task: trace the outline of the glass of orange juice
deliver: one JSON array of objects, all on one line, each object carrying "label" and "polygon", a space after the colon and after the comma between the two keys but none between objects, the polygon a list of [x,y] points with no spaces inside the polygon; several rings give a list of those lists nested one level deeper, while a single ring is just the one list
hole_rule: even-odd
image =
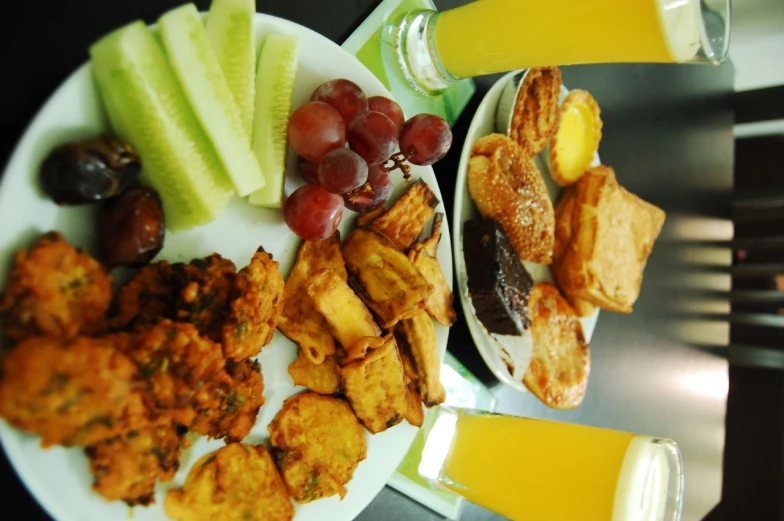
[{"label": "glass of orange juice", "polygon": [[671,440],[605,429],[442,406],[426,440],[418,472],[432,482],[455,491],[471,501],[516,521],[678,521],[681,517],[683,490],[682,460],[677,445]]},{"label": "glass of orange juice", "polygon": [[729,43],[730,0],[476,0],[463,6],[444,11],[420,10],[407,13],[399,25],[387,28],[382,41],[393,48],[404,77],[419,91],[427,94],[442,90],[458,79],[531,67],[610,62],[680,62],[720,64],[726,57]]}]

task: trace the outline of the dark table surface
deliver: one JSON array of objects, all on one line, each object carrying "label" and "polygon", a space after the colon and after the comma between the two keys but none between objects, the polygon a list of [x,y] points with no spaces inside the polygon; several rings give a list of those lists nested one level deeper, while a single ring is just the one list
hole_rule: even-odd
[{"label": "dark table surface", "polygon": [[[643,65],[604,65],[563,68],[565,85],[590,90],[601,105],[605,131],[600,151],[603,162],[615,168],[622,185],[669,212],[667,222],[647,267],[642,294],[631,316],[602,313],[592,341],[592,374],[584,405],[572,412],[550,411],[531,396],[506,388],[491,376],[472,343],[466,326],[460,319],[451,331],[448,349],[484,382],[499,399],[499,411],[671,437],[680,443],[685,463],[686,489],[684,520],[700,520],[720,499],[728,363],[713,348],[727,344],[727,324],[713,318],[727,312],[724,303],[705,297],[705,290],[729,290],[729,278],[712,268],[730,264],[729,251],[703,245],[705,241],[731,239],[729,215],[733,159],[732,112],[729,105],[733,71],[730,63],[720,67]],[[37,109],[73,69],[86,60],[88,45],[109,30],[139,17],[151,22],[182,0],[46,0],[42,2],[12,2],[5,6],[7,26],[0,33],[0,53],[4,69],[0,86],[0,160],[5,161]],[[378,2],[374,0],[293,1],[258,0],[258,10],[298,22],[341,44]],[[3,455],[0,459],[0,519],[44,520],[49,518],[26,491]],[[388,487],[373,500],[358,520],[408,519],[413,521],[442,519],[435,514]],[[456,146],[435,169],[450,217],[460,146]],[[461,145],[475,108],[498,76],[477,78],[477,93],[454,128],[455,143]],[[469,520],[501,519],[482,509],[469,504],[462,517]],[[439,8],[448,8],[466,1],[436,1]],[[195,2],[206,10],[209,0]]]}]

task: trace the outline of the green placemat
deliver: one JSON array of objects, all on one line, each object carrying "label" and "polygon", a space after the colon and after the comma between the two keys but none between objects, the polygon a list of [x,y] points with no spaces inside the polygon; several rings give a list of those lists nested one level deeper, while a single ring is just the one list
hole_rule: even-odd
[{"label": "green placemat", "polygon": [[402,108],[406,117],[421,113],[435,113],[453,125],[475,91],[475,85],[472,79],[460,80],[438,95],[428,96],[419,94],[409,85],[400,72],[396,63],[387,63],[393,53],[382,53],[381,31],[385,25],[396,24],[406,12],[417,9],[436,9],[431,0],[384,0],[343,44],[342,47],[357,57],[387,88]]}]

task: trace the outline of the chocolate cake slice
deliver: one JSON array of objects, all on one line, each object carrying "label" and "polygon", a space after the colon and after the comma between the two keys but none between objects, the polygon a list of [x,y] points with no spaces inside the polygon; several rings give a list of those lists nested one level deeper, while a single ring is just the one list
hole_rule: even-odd
[{"label": "chocolate cake slice", "polygon": [[521,335],[530,323],[527,304],[529,294],[533,285],[533,279],[518,258],[501,226],[496,221],[489,219],[467,221],[464,226],[463,253],[467,270],[469,293],[478,318],[489,332],[504,335]]}]

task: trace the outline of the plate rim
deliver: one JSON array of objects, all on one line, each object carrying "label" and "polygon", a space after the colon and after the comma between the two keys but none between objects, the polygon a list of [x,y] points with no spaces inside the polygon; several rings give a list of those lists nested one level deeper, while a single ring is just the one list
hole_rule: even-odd
[{"label": "plate rim", "polygon": [[[46,116],[59,104],[58,99],[69,86],[77,83],[80,75],[90,74],[90,63],[89,59],[76,67],[50,92],[34,114],[28,121],[15,143],[2,170],[0,181],[0,204],[9,197],[12,183],[8,182],[14,171],[23,170],[35,148],[39,133],[47,131]],[[12,426],[5,419],[0,419],[0,445],[17,477],[41,509],[58,521],[77,518],[58,504],[53,489],[44,487],[36,478],[38,474],[22,450],[8,450],[17,444],[16,437],[29,437],[39,440],[38,436],[28,434]],[[261,25],[267,23],[279,31],[288,29],[307,34],[341,54],[354,64],[352,68],[364,70],[363,82],[373,85],[374,89],[391,98],[392,96],[380,80],[355,56],[327,37],[302,24],[266,13],[256,12],[254,18],[254,29],[258,35]],[[361,513],[378,495],[405,456],[418,430],[405,422],[398,425],[396,430],[374,435],[367,431],[367,437],[392,433],[405,438],[405,450],[401,452],[393,469],[379,481],[379,487],[374,487],[374,492],[354,501],[356,507],[351,515],[352,519]],[[452,281],[454,257],[451,248],[451,239],[448,235],[443,243],[446,247],[439,248],[439,262],[447,280]],[[439,357],[443,363],[449,337],[450,328],[444,328],[443,339],[438,345]],[[432,166],[419,166],[428,171],[443,205],[443,196]],[[58,446],[44,449],[39,446],[39,450],[44,451],[80,449]],[[109,29],[103,35],[140,19],[136,19]],[[446,220],[445,233],[451,234],[447,212],[443,211]],[[153,30],[157,23],[144,23]],[[373,462],[366,459],[361,462],[367,465]],[[304,391],[295,385],[296,393]],[[188,471],[194,462],[188,462]],[[160,501],[155,507],[164,507]],[[297,503],[291,500],[296,508]],[[163,484],[157,483],[156,488]],[[17,176],[25,175],[19,172]],[[120,502],[106,502],[111,504]]]}]

